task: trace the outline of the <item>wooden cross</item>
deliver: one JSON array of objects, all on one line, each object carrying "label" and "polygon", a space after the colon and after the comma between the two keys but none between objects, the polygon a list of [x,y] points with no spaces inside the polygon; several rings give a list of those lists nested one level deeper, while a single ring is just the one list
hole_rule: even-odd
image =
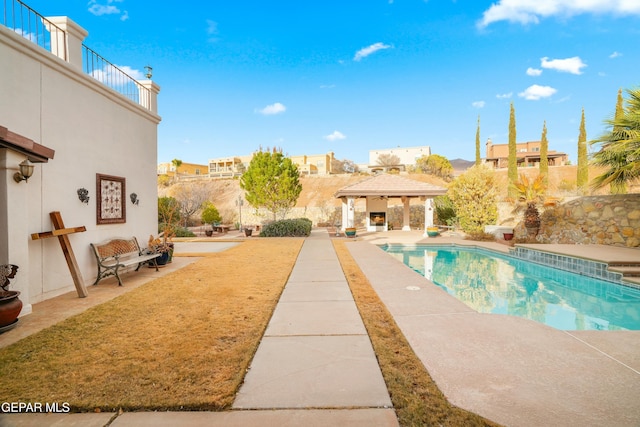
[{"label": "wooden cross", "polygon": [[60,212],[55,211],[50,213],[50,217],[54,226],[54,230],[52,231],[31,234],[32,240],[36,240],[53,237],[58,237],[61,246],[68,266],[70,271],[79,297],[83,298],[87,296],[87,290],[69,240],[68,234],[87,231],[86,230],[85,226],[70,228],[65,228]]}]

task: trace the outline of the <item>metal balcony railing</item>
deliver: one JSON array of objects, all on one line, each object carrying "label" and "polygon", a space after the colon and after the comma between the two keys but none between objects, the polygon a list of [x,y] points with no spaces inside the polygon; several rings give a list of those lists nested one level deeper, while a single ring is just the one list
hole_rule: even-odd
[{"label": "metal balcony railing", "polygon": [[[20,0],[2,0],[3,9],[1,19],[1,23],[21,36],[43,48],[60,58],[68,62],[68,35],[65,31],[31,8]],[[83,44],[82,49],[83,71],[103,84],[146,108],[151,110],[151,95],[149,90],[128,74]]]},{"label": "metal balcony railing", "polygon": [[[20,0],[3,0],[2,24],[16,33],[43,48],[51,52],[62,59],[67,60],[66,51],[58,51],[67,45],[66,40],[66,33]],[[63,37],[65,41],[62,45],[52,44],[52,38]],[[56,45],[56,51],[52,52],[52,46]]]},{"label": "metal balcony railing", "polygon": [[140,104],[146,108],[150,108],[150,94],[149,90],[132,77],[85,45],[82,45],[83,55],[83,66],[84,72],[133,101]]}]

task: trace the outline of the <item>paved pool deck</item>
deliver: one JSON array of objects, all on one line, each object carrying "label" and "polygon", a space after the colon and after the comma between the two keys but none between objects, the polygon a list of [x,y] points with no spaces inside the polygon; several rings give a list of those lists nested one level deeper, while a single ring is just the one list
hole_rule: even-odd
[{"label": "paved pool deck", "polygon": [[[542,324],[513,316],[477,313],[370,243],[432,243],[482,246],[501,251],[508,251],[508,247],[498,243],[471,242],[445,236],[426,240],[412,232],[414,236],[365,235],[348,245],[350,252],[392,315],[419,358],[451,403],[507,426],[534,426],[551,425],[574,426],[640,426],[640,331],[561,331]],[[635,249],[562,245],[544,245],[545,249],[589,259],[613,260],[630,259],[637,261],[640,251]]]},{"label": "paved pool deck", "polygon": [[[452,403],[507,426],[561,425],[566,426],[640,426],[640,331],[560,331],[535,322],[510,316],[477,313],[382,251],[376,244],[391,243],[469,243],[456,237],[424,238],[420,232],[393,231],[381,233],[362,233],[354,239],[344,239],[350,252],[394,318],[416,353],[438,385]],[[220,413],[204,412],[156,412],[49,415],[13,414],[0,418],[1,426],[81,425],[86,426],[213,426],[294,425],[317,426],[331,425],[396,426],[397,422],[384,385],[380,383],[379,369],[335,256],[328,232],[319,228],[307,239],[235,402],[234,410]],[[0,348],[96,304],[103,302],[157,277],[155,269],[126,276],[125,287],[109,286],[92,287],[91,299],[78,299],[74,292],[39,303],[33,313],[21,319],[19,327],[0,335]],[[587,257],[637,257],[637,249],[614,248],[610,250],[571,247]],[[199,252],[220,251],[224,242],[213,240],[185,243],[182,249]],[[183,267],[198,258],[178,257],[158,274],[165,274]],[[497,243],[471,243],[507,252],[509,247]],[[304,363],[296,367],[290,354],[305,354]],[[350,384],[342,381],[346,371],[351,377]],[[315,387],[318,393],[305,393]]]}]

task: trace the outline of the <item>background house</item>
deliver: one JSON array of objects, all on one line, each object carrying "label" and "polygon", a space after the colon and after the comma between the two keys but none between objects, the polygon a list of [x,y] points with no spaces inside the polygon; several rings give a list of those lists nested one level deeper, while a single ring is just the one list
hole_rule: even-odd
[{"label": "background house", "polygon": [[248,167],[253,156],[253,154],[248,155],[218,158],[210,159],[208,163],[209,167],[209,176],[215,178],[228,178],[241,176]]},{"label": "background house", "polygon": [[[517,167],[538,167],[540,160],[540,151],[541,141],[528,141],[530,142],[517,143],[516,147]],[[508,167],[508,163],[509,149],[508,144],[493,144],[490,138],[486,143],[486,154],[485,163],[496,169]],[[551,150],[548,150],[547,155],[549,166],[565,166],[568,162],[568,154]]]},{"label": "background house", "polygon": [[[185,163],[183,162],[179,167],[177,171],[179,177],[187,177],[194,176],[207,175],[209,171],[208,166],[203,164]],[[157,173],[159,175],[166,175],[170,177],[176,176],[176,169],[175,165],[171,162],[158,164]]]},{"label": "background house", "polygon": [[[160,88],[149,80],[135,81],[107,61],[94,61],[100,57],[81,43],[88,32],[66,17],[45,18],[30,10],[29,22],[42,26],[27,33],[24,28],[0,26],[0,99],[0,127],[4,128],[0,152],[0,264],[17,264],[20,270],[10,286],[21,293],[24,315],[32,311],[31,304],[74,290],[74,283],[57,238],[32,240],[30,234],[53,230],[49,212],[60,211],[66,227],[85,226],[87,231],[68,235],[85,285],[94,283],[97,267],[89,244],[117,236],[136,236],[144,247],[150,234],[157,234],[157,129],[160,119],[157,113],[157,95]],[[102,199],[98,185],[99,174],[118,178],[120,194],[111,200]],[[35,163],[33,176],[26,181],[16,182],[13,177],[19,166],[26,158]],[[115,208],[114,222],[98,224],[99,218],[108,216],[106,210],[98,211],[98,207],[109,203]],[[108,86],[97,79],[106,74],[113,75],[120,73],[117,85]],[[88,190],[88,203],[81,202],[77,191]],[[137,193],[138,205],[130,202],[130,193]],[[83,65],[96,65],[100,68],[83,69]],[[11,7],[12,2],[4,2],[4,8]],[[12,11],[3,10],[5,16]]]},{"label": "background house", "polygon": [[[423,156],[427,156],[431,155],[431,151],[430,146],[404,147],[397,146],[399,147],[394,148],[371,150],[369,152],[369,165],[359,165],[361,170],[366,170],[370,172],[381,172],[394,169],[403,170],[408,166],[413,166],[416,164],[416,160]],[[398,165],[384,164],[380,164],[381,157],[396,156],[399,160]]]},{"label": "background house", "polygon": [[334,159],[334,152],[329,152],[325,154],[290,156],[293,163],[296,164],[301,175],[328,175],[332,173],[332,163]]}]

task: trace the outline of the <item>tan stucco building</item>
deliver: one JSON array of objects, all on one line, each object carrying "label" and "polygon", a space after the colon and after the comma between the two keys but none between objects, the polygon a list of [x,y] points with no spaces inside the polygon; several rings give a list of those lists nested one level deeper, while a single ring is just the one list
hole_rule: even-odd
[{"label": "tan stucco building", "polygon": [[[517,167],[537,167],[540,162],[540,153],[541,141],[528,141],[530,142],[517,143],[516,147]],[[486,154],[485,163],[496,169],[508,167],[509,148],[508,144],[493,144],[490,138],[486,144]],[[568,164],[568,154],[551,150],[548,150],[547,155],[549,166],[562,166]]]}]

